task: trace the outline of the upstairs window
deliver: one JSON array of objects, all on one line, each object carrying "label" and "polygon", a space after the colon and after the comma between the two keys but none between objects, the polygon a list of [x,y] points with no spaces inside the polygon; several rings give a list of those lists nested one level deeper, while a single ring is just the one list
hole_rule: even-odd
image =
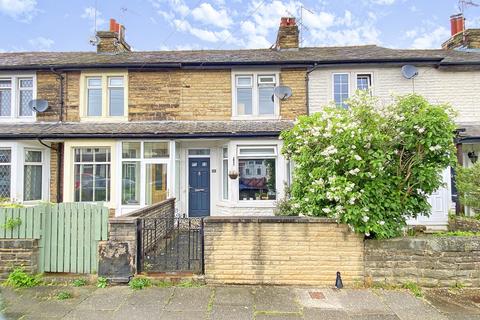
[{"label": "upstairs window", "polygon": [[346,100],[349,98],[349,74],[347,73],[337,73],[333,74],[333,97],[336,105],[340,107],[347,108]]},{"label": "upstairs window", "polygon": [[274,94],[274,89],[277,85],[278,79],[278,74],[248,73],[234,74],[233,115],[235,117],[252,117],[269,118],[278,116],[279,112],[278,102]]},{"label": "upstairs window", "polygon": [[357,87],[357,91],[358,90],[370,91],[371,87],[371,74],[357,74],[356,76],[357,84],[356,82]]},{"label": "upstairs window", "polygon": [[34,119],[34,112],[29,105],[30,101],[35,98],[35,80],[34,76],[0,76],[0,119],[9,119],[13,118],[30,119]]},{"label": "upstairs window", "polygon": [[125,85],[127,77],[126,74],[117,73],[111,74],[94,74],[88,73],[83,76],[84,93],[81,98],[82,112],[82,119],[94,119],[102,117],[112,119],[123,119],[127,117],[127,89]]}]

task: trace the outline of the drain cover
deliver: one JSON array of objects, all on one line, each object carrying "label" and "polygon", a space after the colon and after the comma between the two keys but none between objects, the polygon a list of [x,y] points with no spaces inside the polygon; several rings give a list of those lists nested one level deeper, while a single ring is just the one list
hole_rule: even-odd
[{"label": "drain cover", "polygon": [[325,299],[325,296],[322,292],[318,291],[309,291],[310,298],[316,300],[320,300]]}]

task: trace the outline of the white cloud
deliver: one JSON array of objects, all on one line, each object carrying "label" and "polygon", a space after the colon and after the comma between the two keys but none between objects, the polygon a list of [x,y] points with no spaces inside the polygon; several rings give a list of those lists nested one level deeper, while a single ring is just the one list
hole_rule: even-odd
[{"label": "white cloud", "polygon": [[435,29],[431,30],[421,33],[418,37],[414,39],[411,45],[411,48],[418,49],[440,48],[441,44],[445,41],[450,37],[450,32],[445,27],[441,26],[437,26]]},{"label": "white cloud", "polygon": [[0,12],[16,20],[23,22],[30,22],[32,19],[39,11],[37,8],[37,0],[0,0]]},{"label": "white cloud", "polygon": [[[84,19],[90,20],[90,21],[94,22],[95,18],[95,8],[93,7],[86,7],[80,17]],[[96,10],[96,28],[97,28],[101,27],[106,21],[102,17],[102,13],[98,10]],[[95,28],[91,28],[94,29],[96,29]]]},{"label": "white cloud", "polygon": [[216,10],[211,4],[207,3],[202,3],[200,6],[192,10],[191,14],[193,18],[203,24],[208,25],[212,25],[221,28],[228,28],[233,22],[228,13],[225,9]]},{"label": "white cloud", "polygon": [[188,21],[176,19],[174,22],[175,27],[180,31],[187,32],[203,41],[215,43],[222,41],[226,43],[234,43],[235,41],[232,35],[229,31],[225,29],[221,31],[214,31],[193,27]]},{"label": "white cloud", "polygon": [[53,45],[55,43],[54,40],[40,36],[32,39],[30,39],[28,40],[29,44],[33,47],[35,51],[48,51]]}]

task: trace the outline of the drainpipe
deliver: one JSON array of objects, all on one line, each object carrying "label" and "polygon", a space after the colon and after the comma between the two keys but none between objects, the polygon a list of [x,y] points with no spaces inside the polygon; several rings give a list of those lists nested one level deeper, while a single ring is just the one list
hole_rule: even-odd
[{"label": "drainpipe", "polygon": [[[56,188],[56,202],[58,203],[62,202],[62,192],[61,187],[62,175],[63,169],[62,171],[63,155],[63,146],[60,142],[55,149],[57,154],[57,165]],[[65,77],[60,71],[56,71],[53,67],[49,70],[56,75],[60,83],[60,89],[59,95],[60,99],[60,103],[59,122],[62,123],[64,119],[64,83]]]}]

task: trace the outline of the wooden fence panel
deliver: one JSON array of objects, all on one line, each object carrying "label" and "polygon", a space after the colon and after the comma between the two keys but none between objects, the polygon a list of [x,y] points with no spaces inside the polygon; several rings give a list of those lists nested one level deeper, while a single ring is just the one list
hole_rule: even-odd
[{"label": "wooden fence panel", "polygon": [[[40,239],[40,253],[39,266],[41,272],[91,273],[96,272],[98,261],[97,245],[99,241],[108,239],[108,209],[102,205],[78,203],[61,203],[52,205],[42,205],[26,208],[0,208],[0,238],[17,239]],[[20,219],[21,223],[13,228],[4,227],[12,219]]]}]

